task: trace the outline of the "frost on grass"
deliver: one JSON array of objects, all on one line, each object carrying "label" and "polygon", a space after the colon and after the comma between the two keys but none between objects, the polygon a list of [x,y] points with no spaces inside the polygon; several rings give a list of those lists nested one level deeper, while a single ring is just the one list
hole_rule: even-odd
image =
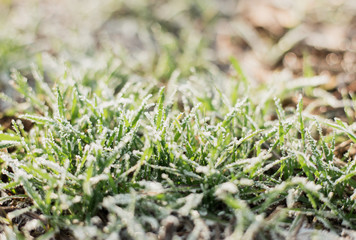
[{"label": "frost on grass", "polygon": [[215,193],[218,197],[223,199],[227,194],[233,194],[237,193],[238,189],[235,184],[234,184],[231,182],[227,182],[220,185],[215,192]]},{"label": "frost on grass", "polygon": [[[15,197],[27,198],[31,204],[24,210],[43,215],[47,221],[45,237],[65,231],[71,236],[80,239],[140,239],[176,237],[184,231],[189,239],[204,239],[217,238],[244,239],[261,236],[288,236],[296,215],[314,217],[309,224],[329,230],[341,231],[341,227],[332,227],[333,220],[352,229],[356,224],[353,210],[355,198],[355,161],[344,162],[343,167],[334,163],[333,155],[335,138],[334,132],[317,140],[313,137],[320,123],[304,115],[301,100],[296,109],[285,112],[278,98],[274,99],[263,90],[255,89],[265,99],[254,99],[241,89],[238,81],[223,79],[233,87],[224,94],[213,88],[196,88],[199,75],[178,86],[173,86],[168,82],[166,88],[160,88],[158,83],[130,77],[118,93],[101,82],[95,83],[98,89],[91,89],[92,80],[76,78],[78,82],[74,84],[68,70],[67,77],[56,83],[56,88],[52,91],[45,85],[47,106],[56,106],[49,112],[37,104],[44,96],[33,91],[28,97],[29,105],[35,107],[22,116],[36,123],[29,133],[22,130],[21,124],[14,124],[15,131],[0,134],[1,192],[0,203],[16,203]],[[42,224],[34,219],[25,224],[22,232],[5,226],[7,236],[27,234]],[[336,128],[338,136],[353,138],[352,127],[337,121],[326,125]],[[84,69],[99,79],[107,79],[105,73],[91,69]],[[20,209],[9,214],[25,214]],[[174,93],[166,100],[165,92]],[[239,99],[235,91],[243,93]],[[276,112],[275,120],[269,116]]]}]

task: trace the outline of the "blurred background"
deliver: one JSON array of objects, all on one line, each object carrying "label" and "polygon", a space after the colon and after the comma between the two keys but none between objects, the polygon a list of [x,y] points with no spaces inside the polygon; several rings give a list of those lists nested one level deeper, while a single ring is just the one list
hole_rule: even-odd
[{"label": "blurred background", "polygon": [[[231,55],[237,59],[252,85],[262,84],[277,78],[287,82],[302,77],[325,76],[321,83],[323,89],[336,99],[341,99],[342,95],[356,93],[356,4],[354,0],[218,0],[158,0],[154,1],[144,0],[117,1],[109,0],[60,0],[0,0],[0,89],[2,101],[16,96],[10,86],[11,69],[18,69],[31,81],[31,64],[35,63],[42,67],[49,78],[52,73],[59,71],[56,61],[69,62],[74,65],[86,66],[87,69],[100,67],[104,68],[109,60],[115,59],[118,67],[124,69],[120,76],[135,74],[142,77],[158,79],[163,84],[169,80],[177,69],[183,79],[193,73],[209,73],[229,75],[234,74],[230,62]],[[0,102],[0,113],[8,106],[5,100]]]}]

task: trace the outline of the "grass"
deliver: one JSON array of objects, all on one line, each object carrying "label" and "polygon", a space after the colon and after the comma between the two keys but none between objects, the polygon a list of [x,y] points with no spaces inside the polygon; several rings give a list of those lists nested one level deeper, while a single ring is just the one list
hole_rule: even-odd
[{"label": "grass", "polygon": [[[294,110],[284,111],[279,99],[266,95],[266,91],[255,89],[235,77],[224,79],[232,90],[224,93],[217,88],[197,88],[191,80],[176,86],[168,81],[165,87],[159,87],[160,83],[130,77],[123,86],[120,78],[99,70],[86,73],[103,80],[96,82],[95,88],[85,87],[86,77],[74,79],[71,66],[67,64],[65,72],[52,87],[44,81],[41,69],[32,68],[36,89],[32,89],[20,73],[15,72],[11,75],[18,91],[23,94],[30,107],[20,118],[32,121],[36,125],[28,132],[24,131],[21,121],[13,122],[13,128],[1,134],[1,188],[4,195],[0,199],[1,203],[27,202],[24,206],[2,217],[4,232],[8,237],[25,238],[31,235],[44,239],[48,239],[64,232],[78,239],[135,239],[164,238],[169,235],[186,236],[191,239],[212,237],[238,239],[292,237],[303,222],[308,220],[315,229],[329,229],[337,232],[355,226],[354,199],[355,179],[355,162],[352,158],[340,165],[334,160],[335,140],[341,138],[355,140],[351,127],[339,120],[331,121],[313,119],[303,113],[302,97]],[[16,217],[27,211],[36,216],[19,228],[15,223]],[[257,101],[246,92],[267,96]],[[232,60],[239,76],[243,76],[237,61]],[[327,135],[322,131],[326,127],[335,129]],[[275,112],[276,120],[267,120]]]},{"label": "grass", "polygon": [[[351,146],[349,152],[340,150],[343,143],[356,143],[354,119],[355,101],[344,94],[342,101],[332,98],[330,93],[319,87],[327,82],[324,77],[314,75],[306,57],[303,65],[305,78],[285,81],[283,74],[277,75],[275,82],[256,84],[245,74],[237,59],[231,57],[225,72],[216,66],[210,50],[215,36],[212,30],[221,19],[229,19],[217,2],[195,1],[134,2],[115,4],[109,0],[96,9],[95,17],[82,10],[65,12],[60,6],[54,18],[73,18],[68,27],[59,28],[58,32],[65,31],[66,38],[47,36],[40,29],[51,21],[36,4],[30,2],[23,7],[30,16],[27,31],[0,18],[0,24],[9,29],[5,40],[0,42],[1,62],[1,81],[11,80],[11,85],[19,93],[9,96],[7,91],[0,92],[0,98],[13,107],[6,110],[7,115],[19,117],[12,121],[12,127],[0,126],[0,239],[262,239],[291,239],[308,235],[329,239],[338,235],[352,233],[356,225],[355,201],[356,197],[356,162]],[[110,23],[124,19],[136,28],[138,34],[121,45],[110,39]],[[343,121],[311,113],[320,106],[341,107],[346,116]],[[37,43],[28,43],[32,35],[38,35],[44,46],[48,45],[53,54],[40,53]],[[100,39],[81,44],[94,31]],[[164,16],[165,9],[176,9],[174,17]],[[34,124],[30,129],[23,126],[30,121]],[[132,47],[124,45],[136,41],[140,42]],[[298,99],[290,105],[285,103],[292,98]],[[13,7],[22,14],[21,5]],[[16,44],[9,45],[13,38],[17,39]],[[311,98],[313,103],[302,103]]]}]

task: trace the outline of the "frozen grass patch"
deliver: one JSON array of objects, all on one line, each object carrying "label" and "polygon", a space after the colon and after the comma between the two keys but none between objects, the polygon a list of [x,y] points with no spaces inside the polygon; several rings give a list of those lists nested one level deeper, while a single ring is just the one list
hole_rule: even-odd
[{"label": "frozen grass patch", "polygon": [[[84,69],[81,75],[74,75],[69,64],[52,87],[43,80],[43,71],[34,67],[32,71],[36,88],[31,88],[20,73],[14,72],[13,77],[16,89],[25,97],[28,106],[21,118],[35,123],[30,131],[25,131],[21,121],[13,122],[12,129],[0,134],[1,190],[1,206],[15,206],[12,210],[1,216],[3,235],[10,237],[24,238],[38,235],[42,239],[61,236],[80,239],[170,239],[175,236],[193,239],[228,238],[233,239],[282,239],[308,233],[308,227],[333,231],[340,235],[342,229],[353,229],[355,225],[355,160],[342,161],[334,155],[336,138],[349,138],[354,141],[353,127],[338,120],[332,122],[314,118],[303,112],[302,97],[296,107],[285,112],[278,98],[273,99],[267,88],[255,88],[233,77],[222,80],[228,88],[221,92],[218,87],[202,86],[207,75],[195,73],[189,78],[180,78],[178,73],[162,87],[160,82],[149,81],[133,75],[122,84],[118,68],[111,68],[109,60],[106,69],[113,69],[114,74],[98,69]],[[232,60],[240,79],[245,79],[237,62]],[[333,234],[316,230],[316,234]]]}]

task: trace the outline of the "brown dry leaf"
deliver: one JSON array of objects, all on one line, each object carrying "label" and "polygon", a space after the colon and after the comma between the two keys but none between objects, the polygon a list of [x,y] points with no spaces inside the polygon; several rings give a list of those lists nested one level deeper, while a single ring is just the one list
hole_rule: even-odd
[{"label": "brown dry leaf", "polygon": [[17,120],[21,120],[22,124],[24,125],[24,129],[25,131],[29,131],[33,126],[34,125],[33,122],[30,121],[25,119],[21,119],[14,116],[4,116],[0,118],[0,124],[5,132],[6,130],[11,129],[12,129],[12,120],[17,121]]},{"label": "brown dry leaf", "polygon": [[232,27],[230,23],[226,21],[220,21],[218,24],[217,29],[219,29],[217,32],[215,42],[216,46],[216,54],[219,61],[226,63],[231,56],[239,56],[243,53],[244,49],[243,51],[244,44],[240,38],[240,41],[234,41],[233,38],[233,34],[234,32]]},{"label": "brown dry leaf", "polygon": [[356,146],[354,145],[352,140],[348,140],[344,142],[343,142],[335,147],[334,153],[336,157],[342,159],[346,153],[349,153],[349,157],[353,158],[356,154]]},{"label": "brown dry leaf", "polygon": [[[273,1],[257,0],[251,0],[249,1],[241,1],[241,4],[239,6],[239,10],[252,25],[258,28],[263,28],[275,35],[279,36],[283,34],[285,28],[289,28],[294,27],[300,22],[299,18],[295,12],[289,9],[283,8]],[[284,1],[287,2],[292,2],[290,1]]]}]

